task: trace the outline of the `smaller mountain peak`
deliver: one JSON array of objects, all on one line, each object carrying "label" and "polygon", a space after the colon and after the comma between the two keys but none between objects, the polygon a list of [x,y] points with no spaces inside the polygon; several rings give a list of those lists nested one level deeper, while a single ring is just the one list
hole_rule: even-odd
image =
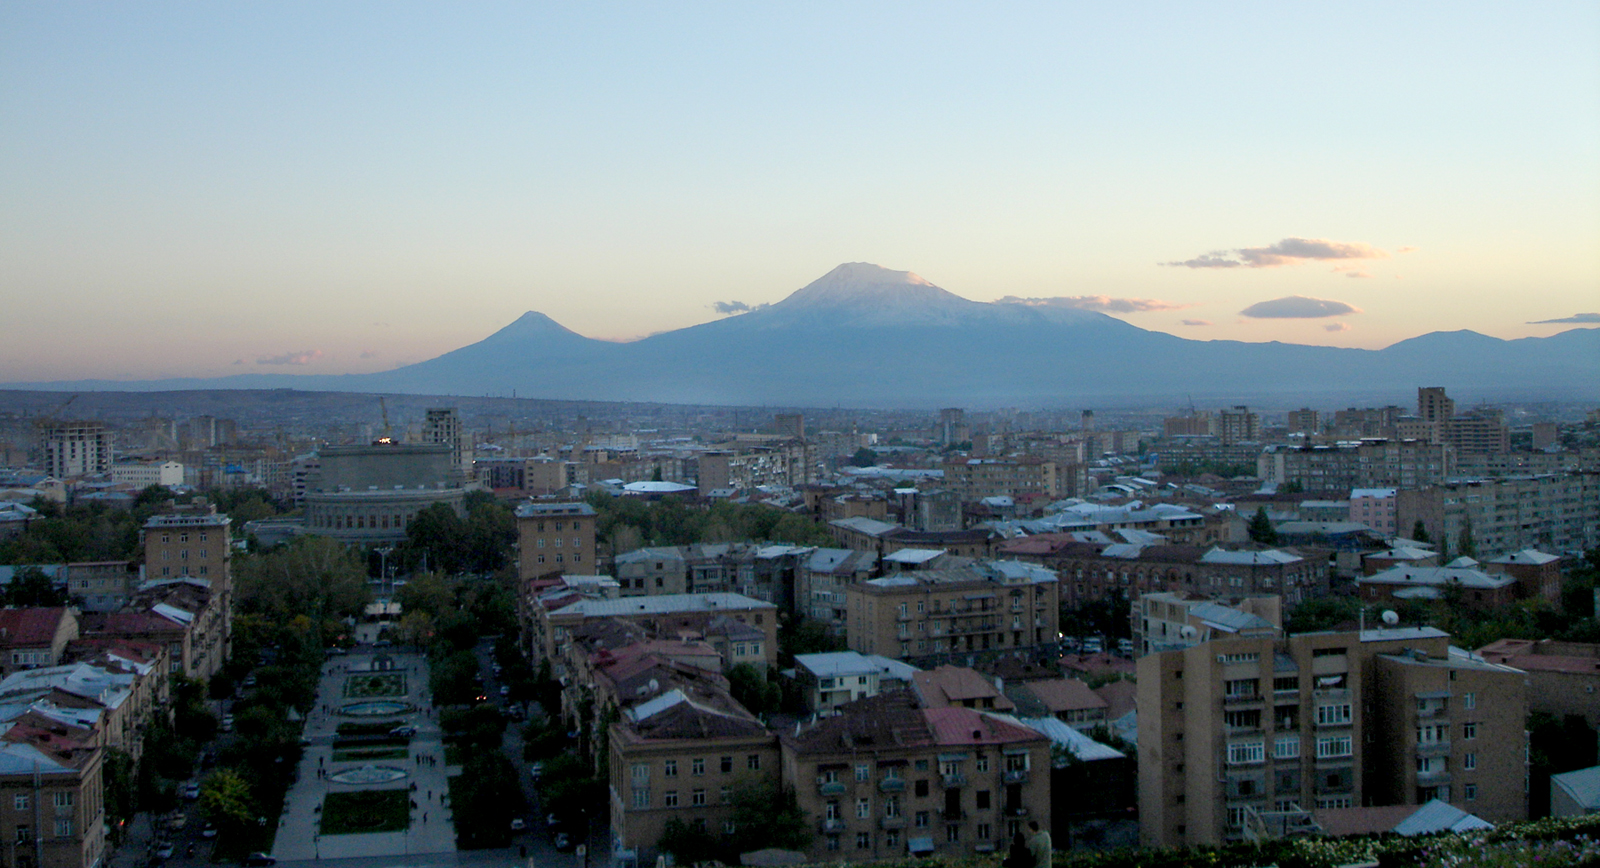
[{"label": "smaller mountain peak", "polygon": [[890,269],[876,264],[864,262],[842,263],[811,285],[814,286],[825,283],[845,283],[879,285],[894,284],[933,286],[930,282],[915,273]]},{"label": "smaller mountain peak", "polygon": [[841,264],[820,278],[793,293],[773,307],[792,310],[801,308],[860,309],[876,313],[896,308],[915,309],[958,307],[975,304],[946,291],[912,272],[889,269],[872,263],[854,262]]}]

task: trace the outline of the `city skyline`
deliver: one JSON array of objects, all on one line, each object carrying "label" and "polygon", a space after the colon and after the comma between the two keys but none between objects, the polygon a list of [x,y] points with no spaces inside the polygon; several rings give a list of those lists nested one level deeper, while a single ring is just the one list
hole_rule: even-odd
[{"label": "city skyline", "polygon": [[1431,331],[1469,329],[1508,339],[1600,323],[1600,47],[1600,10],[1575,2],[1526,8],[1371,6],[1210,14],[1156,5],[1110,9],[835,6],[796,11],[711,7],[687,10],[393,7],[11,6],[1,12],[0,119],[12,133],[0,146],[0,228],[10,241],[0,269],[12,333],[0,355],[0,381],[383,371],[476,342],[531,309],[589,337],[624,341],[776,302],[845,261],[908,270],[965,299],[1089,307],[1179,337],[1376,348]]}]

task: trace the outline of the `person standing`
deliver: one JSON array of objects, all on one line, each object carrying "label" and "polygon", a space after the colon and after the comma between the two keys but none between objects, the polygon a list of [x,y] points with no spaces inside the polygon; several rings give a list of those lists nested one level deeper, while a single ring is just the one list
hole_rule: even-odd
[{"label": "person standing", "polygon": [[1028,823],[1031,835],[1028,841],[1028,848],[1034,859],[1034,868],[1050,868],[1052,863],[1053,847],[1049,831],[1042,828],[1037,820],[1033,820]]}]

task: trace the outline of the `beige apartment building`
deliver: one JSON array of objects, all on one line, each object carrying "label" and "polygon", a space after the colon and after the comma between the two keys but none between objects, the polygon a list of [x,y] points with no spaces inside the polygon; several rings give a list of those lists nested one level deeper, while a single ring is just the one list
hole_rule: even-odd
[{"label": "beige apartment building", "polygon": [[863,581],[845,587],[849,649],[865,654],[878,654],[925,667],[951,662],[966,665],[981,659],[1054,657],[1058,654],[1059,586],[1054,570],[1018,561],[980,562],[967,567],[923,570]]},{"label": "beige apartment building", "polygon": [[0,863],[17,868],[93,868],[104,863],[106,852],[102,775],[103,751],[40,727],[16,725],[0,737],[0,833]]},{"label": "beige apartment building", "polygon": [[1032,457],[1008,458],[960,458],[946,459],[943,465],[946,486],[956,491],[962,502],[976,501],[986,497],[1016,497],[1039,494],[1054,498],[1060,496],[1056,462]]},{"label": "beige apartment building", "polygon": [[1453,556],[1461,553],[1459,547],[1464,531],[1473,541],[1478,559],[1488,559],[1524,549],[1535,549],[1546,552],[1577,552],[1600,545],[1600,471],[1571,472],[1455,482],[1398,492],[1396,514],[1397,526],[1407,533],[1420,520],[1432,539],[1440,542]]},{"label": "beige apartment building", "polygon": [[593,575],[598,573],[596,554],[596,510],[583,502],[552,502],[530,501],[517,507],[516,512],[519,546],[519,577],[523,580],[554,574],[577,575]]},{"label": "beige apartment building", "polygon": [[861,862],[917,856],[964,857],[1004,851],[1012,835],[1034,820],[1050,829],[1050,741],[1037,732],[1000,717],[961,707],[920,709],[908,691],[877,695],[840,707],[835,715],[819,718],[780,733],[784,781],[794,788],[800,807],[816,822],[816,835],[807,855],[816,861]]},{"label": "beige apartment building", "polygon": [[675,820],[717,835],[730,830],[735,791],[743,786],[777,783],[781,771],[776,738],[756,719],[736,703],[691,696],[677,689],[623,712],[620,720],[610,726],[609,788],[612,836],[616,852],[632,854],[637,865],[654,864],[658,855],[657,844],[668,822]]},{"label": "beige apartment building", "polygon": [[1449,635],[1430,626],[1285,636],[1275,631],[1221,638],[1138,660],[1139,744],[1139,780],[1142,841],[1150,846],[1188,846],[1316,831],[1317,810],[1393,805],[1421,805],[1435,797],[1495,823],[1526,817],[1526,689],[1524,673],[1449,648]]}]

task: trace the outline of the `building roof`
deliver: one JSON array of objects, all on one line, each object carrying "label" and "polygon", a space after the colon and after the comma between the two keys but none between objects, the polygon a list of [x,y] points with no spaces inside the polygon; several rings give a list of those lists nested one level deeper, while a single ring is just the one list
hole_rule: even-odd
[{"label": "building roof", "polygon": [[1490,560],[1489,563],[1496,564],[1525,565],[1541,565],[1559,560],[1558,556],[1531,549],[1525,549]]},{"label": "building roof", "polygon": [[1132,713],[1136,707],[1137,686],[1134,681],[1123,679],[1113,681],[1094,689],[1095,693],[1107,702],[1107,717],[1114,719]]},{"label": "building roof", "polygon": [[531,501],[519,505],[515,511],[516,517],[557,517],[573,515],[580,516],[594,516],[598,514],[590,504],[579,502],[553,502]]},{"label": "building roof", "polygon": [[1304,559],[1299,556],[1276,549],[1260,551],[1226,551],[1219,548],[1213,548],[1205,553],[1200,559],[1200,563],[1248,565],[1281,565],[1299,562]]},{"label": "building roof", "polygon": [[1459,585],[1464,588],[1476,590],[1496,590],[1516,583],[1516,579],[1506,575],[1491,575],[1471,567],[1432,567],[1397,564],[1369,576],[1358,577],[1357,584],[1416,586],[1434,586]]},{"label": "building roof", "polygon": [[766,728],[746,712],[735,704],[730,709],[718,709],[675,688],[623,712],[623,719],[637,735],[645,739],[662,740],[696,739],[766,735]]},{"label": "building roof", "polygon": [[635,481],[622,486],[624,491],[637,494],[673,494],[690,492],[699,490],[695,486],[665,481]]},{"label": "building roof", "polygon": [[835,714],[806,723],[797,724],[793,731],[784,731],[780,737],[800,754],[834,754],[876,749],[892,749],[932,745],[934,741],[933,734],[910,691],[894,691],[865,698],[839,706]]},{"label": "building roof", "polygon": [[959,705],[964,702],[979,702],[988,700],[991,704],[986,707],[998,710],[1013,710],[1015,706],[987,677],[970,668],[942,665],[933,670],[915,672],[912,678],[915,691],[923,707],[931,709]]},{"label": "building roof", "polygon": [[923,714],[937,744],[941,746],[969,746],[998,745],[1047,740],[1042,734],[1002,715],[983,713],[978,710],[959,707],[923,709]]},{"label": "building roof", "polygon": [[1064,748],[1080,761],[1094,761],[1126,758],[1125,754],[1109,746],[1100,743],[1063,722],[1053,717],[1017,719],[1019,724],[1046,736],[1054,744]]},{"label": "building roof", "polygon": [[[1479,649],[1477,653],[1488,661],[1506,664],[1525,671],[1538,671],[1582,675],[1600,675],[1600,645],[1573,643],[1563,643],[1553,646],[1545,641],[1517,639],[1501,639]],[[1588,650],[1590,654],[1552,654],[1546,652],[1553,647],[1574,650]]]},{"label": "building roof", "polygon": [[866,655],[853,651],[841,651],[798,655],[794,658],[797,666],[805,669],[816,677],[843,677],[875,674],[908,681],[920,670],[908,664],[878,655]]},{"label": "building roof", "polygon": [[1600,811],[1600,765],[1588,768],[1550,776],[1551,786],[1561,788],[1580,807],[1590,812]]},{"label": "building roof", "polygon": [[1432,638],[1449,638],[1449,634],[1437,628],[1429,626],[1419,627],[1401,627],[1361,630],[1360,635],[1360,641],[1365,642],[1393,641],[1398,640],[1412,640]]},{"label": "building roof", "polygon": [[777,608],[774,604],[738,594],[720,592],[701,594],[680,594],[632,597],[617,599],[579,599],[551,613],[557,615],[577,615],[585,617],[618,617],[726,610],[739,611]]},{"label": "building roof", "polygon": [[910,564],[918,565],[930,562],[946,554],[945,550],[939,549],[905,548],[882,557],[886,563]]},{"label": "building roof", "polygon": [[861,533],[874,537],[880,537],[901,528],[899,525],[859,516],[849,518],[837,519],[830,521],[830,525]]},{"label": "building roof", "polygon": [[1377,499],[1394,499],[1397,495],[1397,489],[1391,488],[1353,488],[1349,494],[1350,499],[1366,498]]},{"label": "building roof", "polygon": [[1434,798],[1392,828],[1394,832],[1403,836],[1414,836],[1448,831],[1459,832],[1475,829],[1491,829],[1494,825],[1461,809]]},{"label": "building roof", "polygon": [[1108,708],[1108,703],[1093,691],[1085,681],[1063,678],[1046,681],[1033,682],[1019,688],[1030,693],[1043,705],[1047,712],[1053,715],[1070,711],[1102,709]]},{"label": "building roof", "polygon": [[64,607],[30,608],[0,609],[0,647],[10,647],[51,644],[58,630],[61,622],[68,612]]}]

